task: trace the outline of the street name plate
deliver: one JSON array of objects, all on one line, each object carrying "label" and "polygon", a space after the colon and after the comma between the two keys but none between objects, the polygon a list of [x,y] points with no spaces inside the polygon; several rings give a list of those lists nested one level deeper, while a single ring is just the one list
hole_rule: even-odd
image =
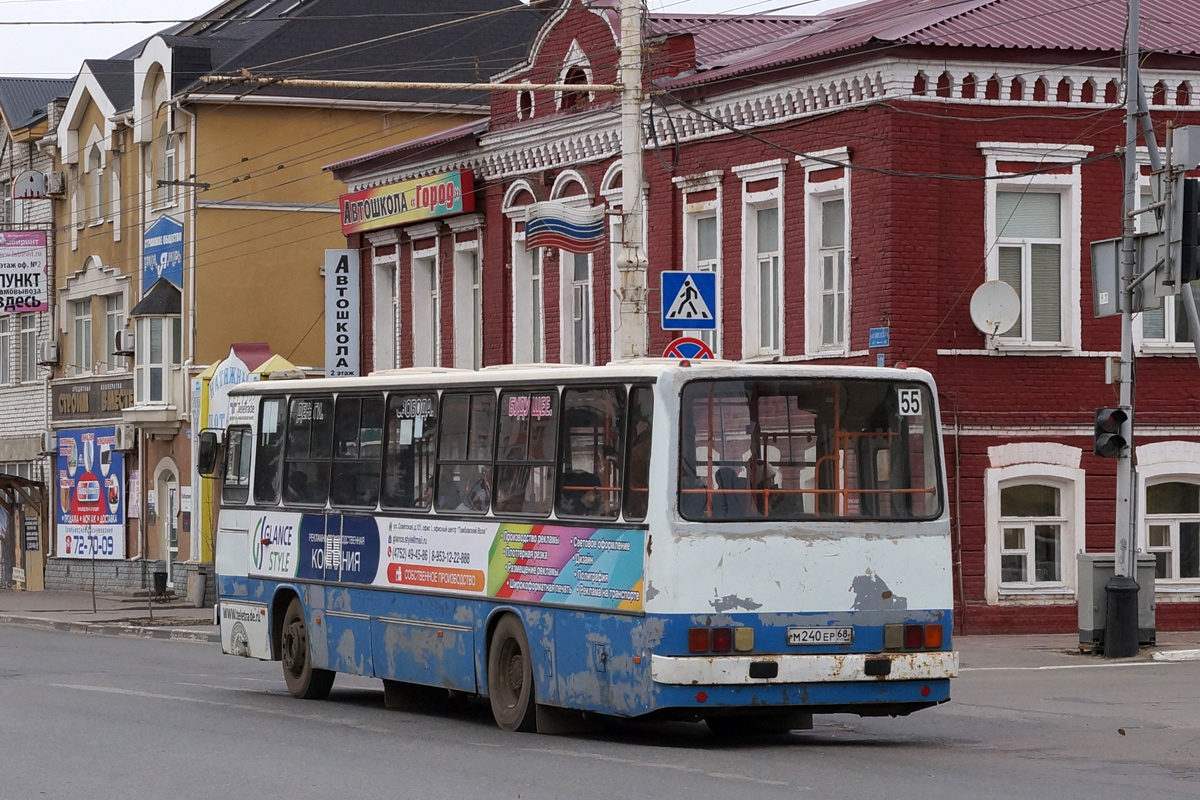
[{"label": "street name plate", "polygon": [[810,628],[790,627],[787,633],[787,640],[789,645],[806,645],[847,644],[852,643],[854,632],[853,627],[814,627]]}]

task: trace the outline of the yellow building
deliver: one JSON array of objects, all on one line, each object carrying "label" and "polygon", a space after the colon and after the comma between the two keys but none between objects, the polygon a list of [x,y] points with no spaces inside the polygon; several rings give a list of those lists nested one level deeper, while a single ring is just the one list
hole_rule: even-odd
[{"label": "yellow building", "polygon": [[[260,343],[310,374],[324,372],[324,250],[345,247],[338,215],[339,184],[321,166],[356,153],[427,136],[488,114],[482,93],[259,89],[204,83],[202,76],[235,74],[243,68],[320,78],[330,71],[365,80],[475,80],[521,58],[542,17],[514,0],[457,1],[430,15],[398,15],[387,0],[234,0],[196,21],[149,39],[115,59],[85,62],[54,137],[62,178],[56,210],[60,233],[56,250],[60,358],[52,385],[53,426],[58,432],[59,537],[47,573],[48,586],[72,586],[71,559],[96,556],[113,588],[149,585],[149,574],[162,571],[177,593],[201,584],[192,578],[210,569],[213,517],[194,467],[191,441],[200,426],[209,383],[199,377],[242,343]],[[69,451],[86,451],[89,443],[123,465],[114,493],[124,498],[102,509],[87,505],[93,472]],[[84,414],[71,398],[100,392]],[[112,479],[106,473],[100,505],[104,506]]]}]

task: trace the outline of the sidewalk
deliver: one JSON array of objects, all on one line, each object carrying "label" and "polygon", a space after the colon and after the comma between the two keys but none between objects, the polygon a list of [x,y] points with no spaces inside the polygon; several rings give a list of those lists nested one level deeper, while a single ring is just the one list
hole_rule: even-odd
[{"label": "sidewalk", "polygon": [[219,630],[213,623],[213,608],[195,608],[180,598],[149,604],[147,598],[105,594],[96,594],[94,613],[92,593],[84,591],[58,591],[24,592],[0,589],[0,624],[12,624],[52,629],[78,633],[216,643],[220,642]]},{"label": "sidewalk", "polygon": [[[165,603],[154,602],[151,610],[145,598],[97,594],[96,613],[92,612],[92,593],[83,591],[21,592],[0,589],[0,625],[12,624],[91,634],[220,643],[219,629],[213,623],[213,608],[196,609],[179,598]],[[1077,634],[1048,634],[1044,635],[982,635],[953,637],[954,648],[959,651],[961,668],[966,671],[986,669],[1053,669],[1104,661],[1100,657],[1079,653]],[[1159,631],[1157,635],[1157,647],[1145,649],[1131,661],[1153,661],[1200,660],[1200,631],[1180,632]]]}]

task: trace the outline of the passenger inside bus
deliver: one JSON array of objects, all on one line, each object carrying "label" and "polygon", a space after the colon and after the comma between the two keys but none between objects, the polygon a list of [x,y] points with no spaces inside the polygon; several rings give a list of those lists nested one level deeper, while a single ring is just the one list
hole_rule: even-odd
[{"label": "passenger inside bus", "polygon": [[564,515],[577,516],[594,516],[600,514],[600,482],[597,476],[589,472],[583,471],[572,471],[565,473],[562,477],[561,497],[559,505],[559,512]]}]

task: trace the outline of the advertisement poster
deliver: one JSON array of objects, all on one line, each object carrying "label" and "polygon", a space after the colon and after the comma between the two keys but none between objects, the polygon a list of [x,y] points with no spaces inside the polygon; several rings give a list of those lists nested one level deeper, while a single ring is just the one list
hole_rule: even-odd
[{"label": "advertisement poster", "polygon": [[180,289],[183,285],[183,225],[172,217],[164,216],[154,222],[146,231],[143,237],[142,293],[147,292],[159,278],[165,278]]},{"label": "advertisement poster", "polygon": [[116,435],[114,426],[57,431],[58,448],[56,462],[56,553],[60,558],[97,559],[125,559],[125,516],[124,455],[115,449]]},{"label": "advertisement poster", "polygon": [[47,235],[45,231],[21,231],[1,230],[0,235],[0,313],[19,313],[47,311]]},{"label": "advertisement poster", "polygon": [[443,216],[466,213],[474,210],[473,172],[452,171],[366,189],[340,196],[343,234],[348,235],[431,219]]},{"label": "advertisement poster", "polygon": [[643,607],[645,530],[510,524],[487,520],[403,519],[271,512],[258,516],[252,528],[252,575],[276,579],[296,578],[446,593],[578,607],[639,612]]}]

